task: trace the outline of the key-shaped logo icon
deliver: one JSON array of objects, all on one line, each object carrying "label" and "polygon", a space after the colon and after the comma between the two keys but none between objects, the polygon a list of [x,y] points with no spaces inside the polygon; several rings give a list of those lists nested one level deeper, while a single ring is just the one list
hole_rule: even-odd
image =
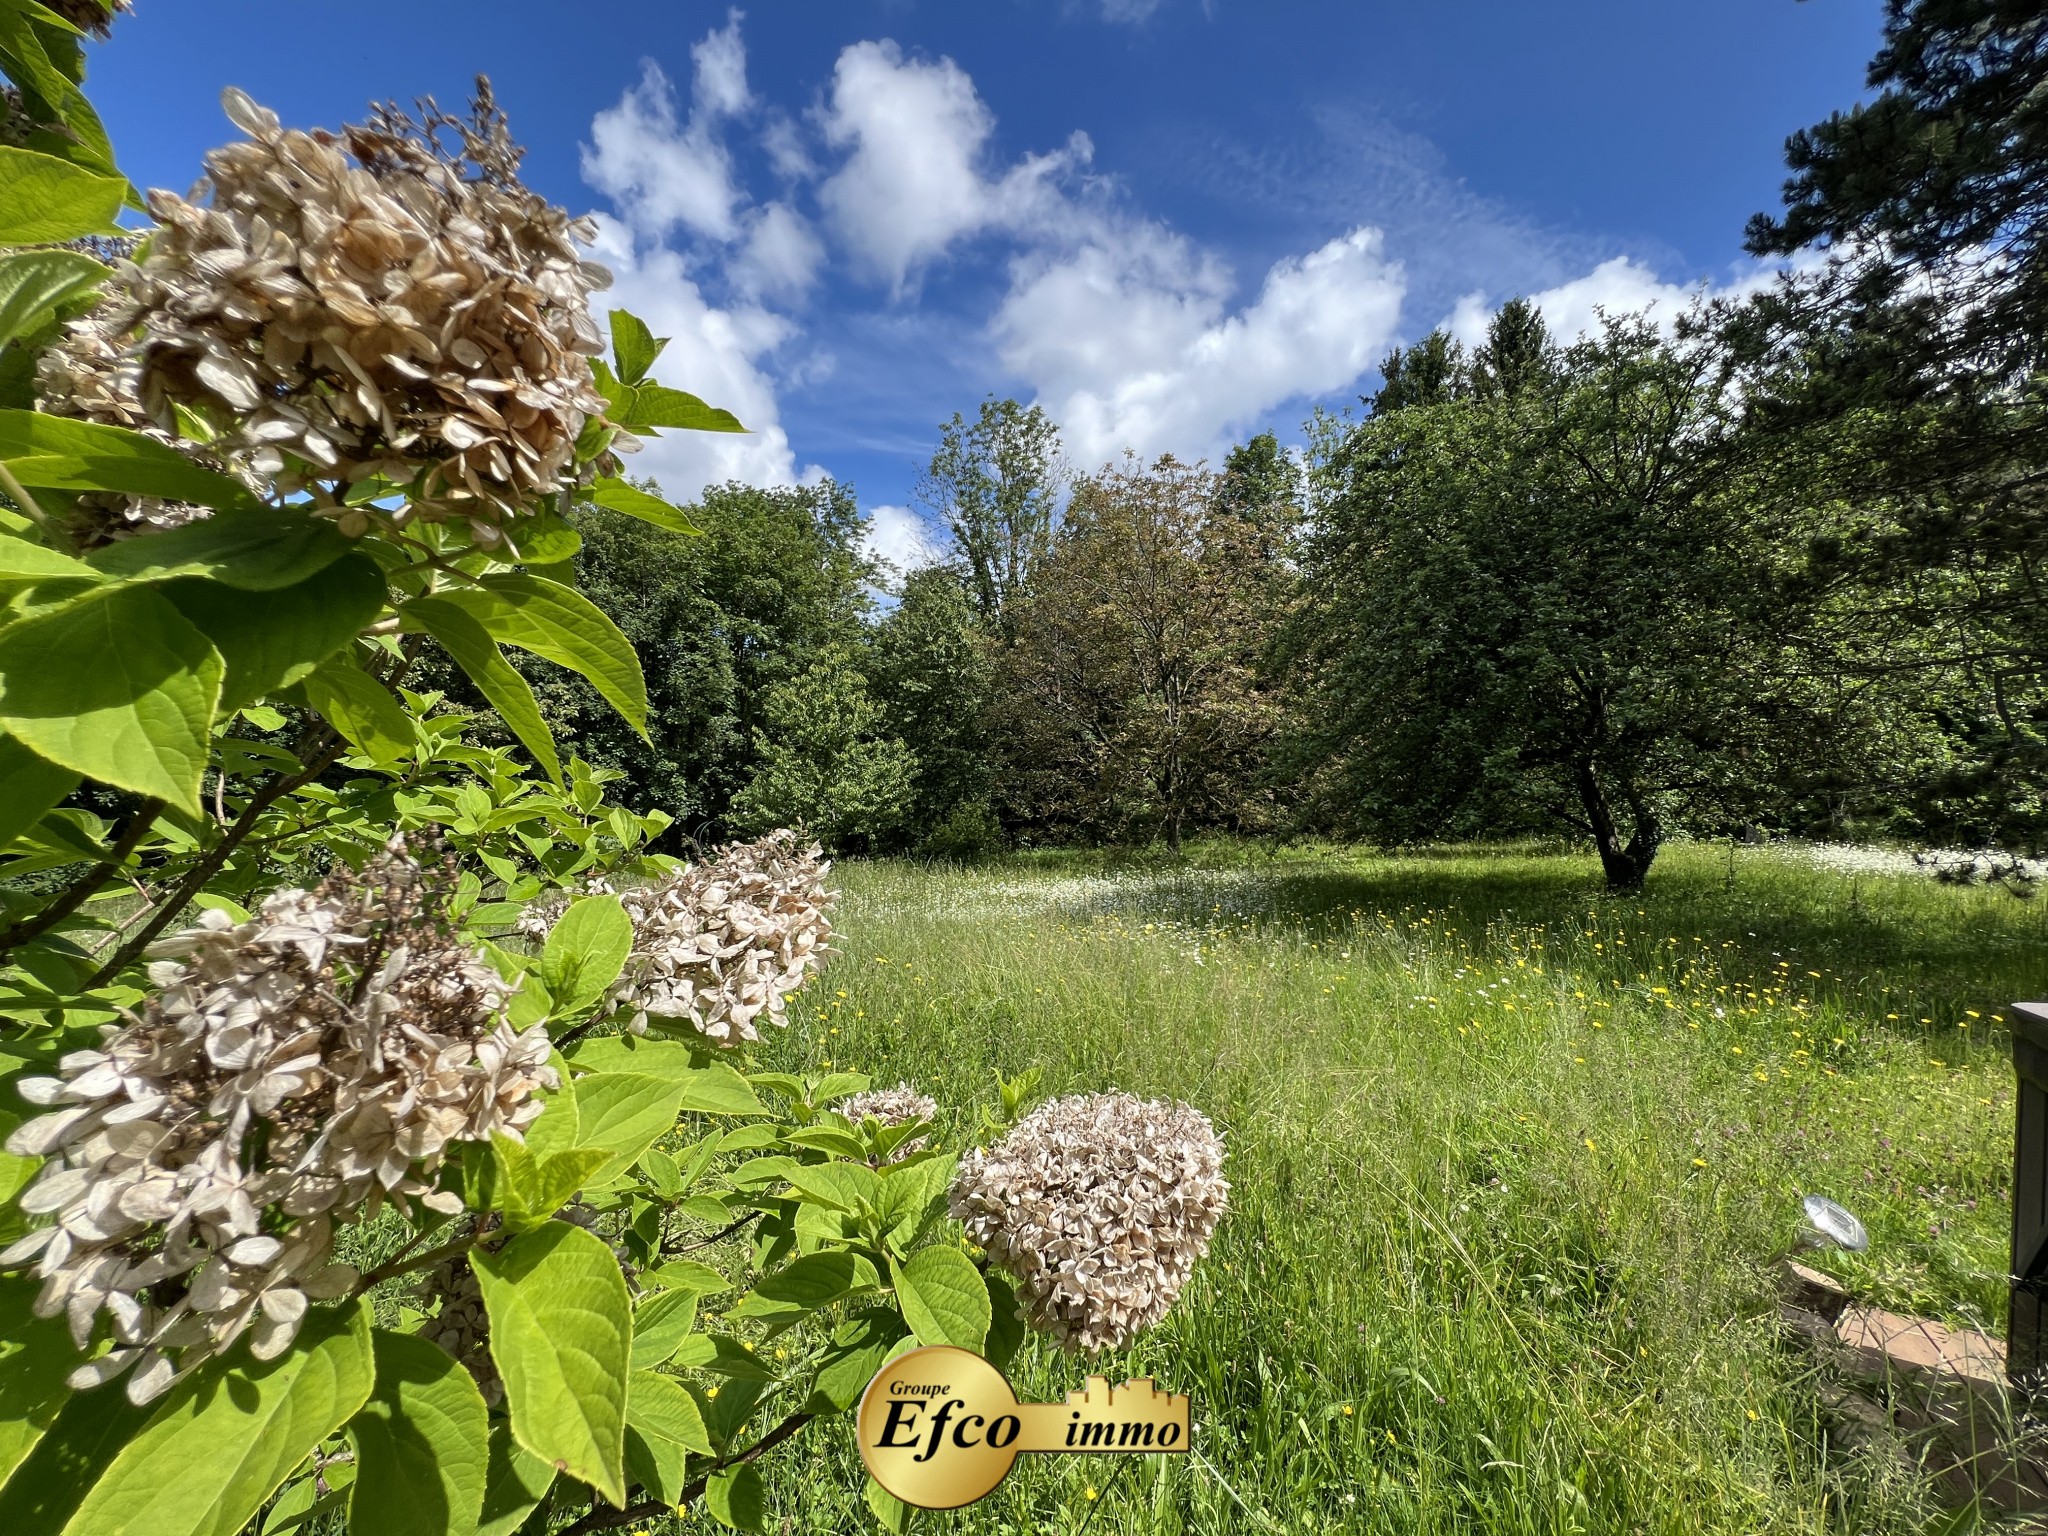
[{"label": "key-shaped logo icon", "polygon": [[862,1458],[877,1483],[904,1503],[931,1509],[957,1508],[982,1498],[999,1484],[1020,1452],[1077,1453],[1183,1453],[1190,1448],[1189,1398],[1163,1392],[1147,1377],[1112,1388],[1105,1377],[1093,1376],[1062,1403],[1020,1404],[1004,1375],[982,1357],[950,1345],[914,1349],[885,1365],[868,1384],[857,1413],[857,1436]]}]

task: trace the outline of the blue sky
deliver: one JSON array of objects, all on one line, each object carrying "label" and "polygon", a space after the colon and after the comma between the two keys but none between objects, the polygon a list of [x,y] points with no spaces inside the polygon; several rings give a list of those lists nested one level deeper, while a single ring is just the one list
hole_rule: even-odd
[{"label": "blue sky", "polygon": [[922,534],[910,487],[943,419],[993,391],[1045,404],[1083,468],[1127,448],[1203,457],[1268,426],[1291,440],[1313,406],[1355,401],[1388,346],[1446,322],[1470,335],[1506,297],[1535,294],[1558,329],[1586,325],[1595,306],[1675,308],[1698,285],[1735,289],[1760,278],[1739,248],[1745,218],[1776,203],[1786,134],[1858,98],[1881,18],[1881,0],[1584,0],[1395,4],[1380,0],[960,0],[594,7],[529,0],[144,0],[93,60],[90,83],[128,172],[141,184],[186,188],[207,148],[231,136],[216,97],[231,83],[305,127],[356,119],[370,98],[462,100],[474,72],[491,74],[538,188],[575,210],[603,214],[600,248],[622,300],[675,340],[658,372],[738,413],[756,430],[745,439],[670,438],[638,461],[679,498],[714,478],[782,482],[828,473],[855,484],[885,552],[914,559]]}]

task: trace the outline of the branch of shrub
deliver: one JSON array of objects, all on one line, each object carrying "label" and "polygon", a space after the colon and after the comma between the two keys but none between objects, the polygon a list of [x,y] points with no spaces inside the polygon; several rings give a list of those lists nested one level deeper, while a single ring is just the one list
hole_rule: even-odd
[{"label": "branch of shrub", "polygon": [[677,1248],[664,1248],[663,1252],[672,1256],[679,1256],[713,1246],[739,1231],[760,1218],[762,1212],[754,1211],[707,1237]]},{"label": "branch of shrub", "polygon": [[804,1428],[814,1418],[809,1412],[798,1412],[790,1416],[745,1451],[717,1461],[702,1475],[682,1489],[674,1506],[655,1500],[648,1500],[616,1510],[594,1510],[560,1532],[556,1536],[579,1536],[583,1533],[609,1529],[670,1514],[702,1495],[712,1474],[757,1459]]},{"label": "branch of shrub", "polygon": [[[164,801],[148,798],[137,807],[105,859],[96,864],[64,890],[48,907],[0,932],[0,958],[6,957],[13,949],[51,930],[74,912],[120,870],[162,810]],[[90,985],[100,985],[98,977]]]},{"label": "branch of shrub", "polygon": [[88,988],[107,984],[141,954],[208,883],[253,830],[262,812],[278,799],[318,777],[341,756],[346,744],[332,731],[325,731],[329,744],[314,753],[299,772],[276,779],[254,794],[222,839],[193,865],[179,885],[165,897],[154,916],[114,952],[87,984]]}]

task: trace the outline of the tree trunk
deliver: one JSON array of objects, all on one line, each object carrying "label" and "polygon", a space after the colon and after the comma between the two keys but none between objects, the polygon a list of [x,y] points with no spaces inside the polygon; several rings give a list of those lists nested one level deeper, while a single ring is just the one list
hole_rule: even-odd
[{"label": "tree trunk", "polygon": [[1585,815],[1599,853],[1609,893],[1624,894],[1640,891],[1661,843],[1661,830],[1651,809],[1638,795],[1628,793],[1633,831],[1625,844],[1590,760],[1576,764],[1575,777]]}]

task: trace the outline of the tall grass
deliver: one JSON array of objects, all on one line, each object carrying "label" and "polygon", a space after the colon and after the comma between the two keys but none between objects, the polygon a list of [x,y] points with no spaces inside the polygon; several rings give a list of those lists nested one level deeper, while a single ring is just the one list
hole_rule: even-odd
[{"label": "tall grass", "polygon": [[[1050,1093],[1115,1087],[1191,1100],[1227,1133],[1235,1208],[1168,1323],[1101,1370],[1155,1376],[1196,1399],[1195,1455],[1179,1458],[1026,1457],[991,1499],[924,1527],[973,1532],[1773,1532],[1919,1530],[1934,1512],[1924,1488],[1889,1457],[1831,1454],[1805,1362],[1778,1342],[1770,1267],[1794,1239],[1799,1193],[1831,1193],[1871,1226],[1871,1254],[1824,1260],[1867,1298],[1999,1329],[2009,1212],[2011,1076],[1999,1022],[2011,999],[2048,993],[2048,914],[2041,905],[1911,877],[1846,877],[1774,851],[1672,848],[1641,898],[1607,898],[1585,858],[1514,849],[1386,859],[1332,848],[1274,856],[1215,846],[1178,865],[1049,854],[966,871],[881,862],[844,865],[843,951],[767,1054],[782,1069],[855,1066],[962,1106],[990,1098],[991,1073],[1039,1066]],[[839,1425],[779,1454],[772,1483],[790,1530],[868,1529],[850,1435]],[[1020,1391],[1051,1399],[1079,1383],[1084,1364],[1032,1344],[1015,1372]]]}]

